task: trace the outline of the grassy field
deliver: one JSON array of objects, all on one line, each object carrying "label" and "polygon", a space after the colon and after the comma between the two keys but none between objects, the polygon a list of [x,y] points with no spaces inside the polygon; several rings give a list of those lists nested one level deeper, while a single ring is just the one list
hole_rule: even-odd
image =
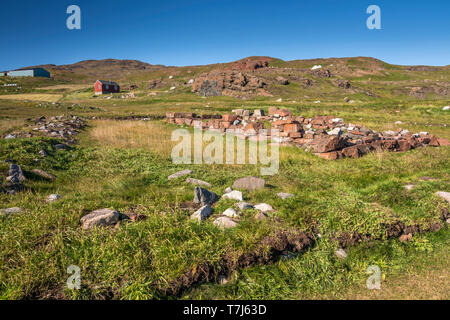
[{"label": "grassy field", "polygon": [[[201,224],[191,220],[185,204],[193,200],[193,186],[181,179],[167,180],[168,175],[184,169],[192,169],[191,176],[211,183],[210,190],[220,195],[239,177],[259,174],[259,167],[252,165],[178,165],[173,163],[170,156],[173,145],[171,134],[177,127],[158,120],[147,121],[117,120],[117,117],[160,115],[170,111],[205,113],[224,113],[236,108],[284,107],[306,117],[331,114],[376,130],[408,129],[413,132],[425,131],[450,140],[450,113],[441,109],[450,102],[444,99],[416,99],[386,96],[370,100],[357,93],[350,95],[354,103],[343,103],[340,94],[333,91],[327,96],[300,93],[293,87],[284,92],[283,102],[276,102],[278,96],[242,100],[230,97],[199,97],[180,85],[174,92],[165,92],[163,87],[156,96],[148,95],[148,91],[139,89],[135,99],[95,97],[79,83],[73,85],[46,80],[39,88],[28,88],[29,94],[14,94],[15,99],[0,100],[0,136],[18,130],[30,130],[30,118],[73,114],[88,118],[88,127],[77,137],[78,143],[67,149],[57,150],[53,147],[62,140],[41,138],[0,139],[0,179],[3,185],[9,165],[5,160],[12,159],[22,167],[27,177],[25,190],[15,195],[0,194],[0,208],[19,207],[25,210],[22,214],[0,218],[0,299],[189,299],[448,299],[449,226],[441,221],[441,210],[449,205],[434,194],[438,191],[450,191],[450,147],[418,149],[403,153],[376,153],[357,159],[326,161],[300,149],[285,147],[280,150],[280,168],[276,175],[264,177],[268,186],[261,190],[244,193],[244,200],[254,204],[266,201],[276,209],[265,221],[254,219],[255,210],[245,210],[237,227],[223,231],[212,224],[213,218],[235,204],[230,200],[221,199],[214,207],[214,215]],[[138,222],[122,223],[115,228],[99,228],[84,232],[80,226],[80,217],[98,208],[110,208],[125,213],[136,212],[146,217]],[[314,243],[300,254],[288,254],[271,260],[270,249],[284,232],[293,233],[301,231],[314,234]],[[406,243],[389,237],[386,227],[399,222],[423,230]],[[383,275],[382,290],[366,290],[367,268],[370,264],[379,266]],[[66,285],[69,265],[81,267],[81,290],[69,290]],[[178,82],[194,75],[186,69],[151,71],[161,77],[172,74]],[[224,265],[224,261],[239,261],[250,253],[254,253],[256,262],[245,268]],[[54,182],[42,180],[30,173],[37,167],[58,176]],[[208,272],[211,281],[204,283],[186,283],[186,276]],[[338,259],[334,253],[339,246],[338,240],[350,242],[345,260]],[[51,95],[52,99],[59,95],[58,104],[24,101]],[[307,67],[313,62],[277,62],[273,65]],[[59,193],[63,199],[49,203],[44,200],[52,193]],[[283,200],[275,195],[279,192],[291,192],[295,197]],[[351,234],[367,235],[364,241],[352,243]],[[130,82],[145,81],[148,73],[129,78]],[[379,72],[380,81],[396,77]],[[347,68],[358,67],[360,62],[349,60]],[[436,222],[442,226],[438,232],[429,231]],[[49,153],[45,159],[39,156],[40,149]],[[409,191],[404,186],[412,183],[417,186]],[[225,281],[218,276],[224,273],[229,275]],[[393,66],[391,72],[400,72]],[[423,78],[431,76],[424,71]],[[55,92],[64,89],[64,95]]]}]

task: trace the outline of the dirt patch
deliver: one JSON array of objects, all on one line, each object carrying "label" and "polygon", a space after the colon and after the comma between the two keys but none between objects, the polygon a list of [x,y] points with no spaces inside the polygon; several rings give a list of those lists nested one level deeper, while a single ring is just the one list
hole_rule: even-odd
[{"label": "dirt patch", "polygon": [[185,273],[170,283],[164,288],[160,290],[163,295],[170,296],[178,296],[185,290],[195,285],[214,280],[223,275],[230,276],[232,272],[240,268],[246,268],[254,265],[271,263],[277,261],[282,254],[293,253],[301,253],[312,247],[315,242],[313,235],[297,230],[293,230],[283,231],[281,230],[270,236],[264,237],[259,243],[253,251],[239,255],[235,252],[230,252],[224,255],[218,263],[203,263]]}]

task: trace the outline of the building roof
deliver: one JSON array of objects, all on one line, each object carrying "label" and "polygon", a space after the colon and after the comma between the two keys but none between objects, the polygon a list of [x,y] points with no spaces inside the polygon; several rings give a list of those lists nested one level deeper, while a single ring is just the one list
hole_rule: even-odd
[{"label": "building roof", "polygon": [[97,82],[97,81],[101,83],[101,84],[108,85],[117,85],[117,86],[119,85],[115,82],[111,81],[99,80],[95,81]]}]

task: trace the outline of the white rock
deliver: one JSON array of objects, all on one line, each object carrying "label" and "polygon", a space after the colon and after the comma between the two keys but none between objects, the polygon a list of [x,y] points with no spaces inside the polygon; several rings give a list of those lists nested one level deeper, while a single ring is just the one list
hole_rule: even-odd
[{"label": "white rock", "polygon": [[277,102],[282,102],[282,98],[280,98],[275,101]]},{"label": "white rock", "polygon": [[316,104],[317,104],[321,102],[322,101],[318,100],[313,102],[315,103]]},{"label": "white rock", "polygon": [[225,189],[225,193],[229,193],[233,191],[230,187],[228,187]]},{"label": "white rock", "polygon": [[250,209],[255,208],[252,205],[246,202],[240,201],[242,202],[237,203],[238,208],[241,210]]},{"label": "white rock", "polygon": [[450,202],[450,192],[446,192],[440,191],[438,192],[435,193],[435,194],[440,197],[447,201],[449,204]]},{"label": "white rock", "polygon": [[22,210],[22,209],[18,207],[12,207],[10,208],[0,209],[0,216],[4,215],[8,216],[13,214],[17,214],[23,211]]},{"label": "white rock", "polygon": [[411,190],[416,187],[415,186],[414,184],[409,184],[404,186],[406,190],[410,191]]},{"label": "white rock", "polygon": [[254,208],[261,211],[265,213],[268,212],[274,211],[273,207],[270,205],[265,203],[262,203],[255,205]]},{"label": "white rock", "polygon": [[335,252],[336,256],[340,259],[345,259],[347,257],[347,253],[341,248],[339,249]]},{"label": "white rock", "polygon": [[332,118],[332,123],[338,123],[343,122],[343,119],[341,118],[334,118],[333,120]]},{"label": "white rock", "polygon": [[314,70],[322,68],[322,66],[320,65],[315,65],[310,69],[313,70]]},{"label": "white rock", "polygon": [[395,124],[402,124],[404,122],[400,121],[396,121]]},{"label": "white rock", "polygon": [[170,77],[169,75],[169,79],[173,79],[173,78],[172,74]]},{"label": "white rock", "polygon": [[243,199],[242,192],[237,190],[233,190],[233,191],[226,193],[222,196],[222,198],[235,200],[240,201],[244,200]]},{"label": "white rock", "polygon": [[175,90],[176,88],[177,87],[174,86],[170,87],[170,90]]},{"label": "white rock", "polygon": [[16,138],[16,136],[11,134],[8,134],[8,135],[3,138],[6,139],[12,139]]},{"label": "white rock", "polygon": [[59,199],[61,199],[61,195],[57,194],[50,194],[47,198],[47,202],[51,202],[55,201]]},{"label": "white rock", "polygon": [[237,212],[233,208],[230,208],[226,209],[223,213],[224,216],[227,216],[231,218],[237,218],[238,216]]},{"label": "white rock", "polygon": [[214,220],[213,224],[220,228],[220,229],[224,229],[233,228],[237,226],[237,223],[230,218],[228,217],[224,216],[222,217],[218,217],[218,218]]},{"label": "white rock", "polygon": [[190,178],[186,178],[186,182],[194,185],[198,185],[210,187],[211,185],[211,184],[205,181],[200,180],[198,179]]},{"label": "white rock", "polygon": [[337,135],[339,136],[344,132],[340,129],[342,128],[335,128],[327,132],[330,135]]},{"label": "white rock", "polygon": [[200,222],[207,219],[211,214],[212,214],[213,210],[208,204],[204,206],[191,215],[191,219],[194,220],[196,220]]},{"label": "white rock", "polygon": [[171,180],[182,176],[187,175],[192,173],[192,171],[187,169],[188,170],[183,170],[175,173],[169,176],[168,179]]},{"label": "white rock", "polygon": [[444,106],[442,110],[446,111],[449,110],[450,110],[450,106],[445,106],[445,108]]},{"label": "white rock", "polygon": [[188,82],[188,84],[193,84],[194,83],[194,79],[190,79]]},{"label": "white rock", "polygon": [[119,221],[120,213],[117,211],[105,208],[93,211],[87,215],[83,216],[80,221],[84,230],[90,229],[97,226],[107,226],[115,224]]},{"label": "white rock", "polygon": [[280,192],[281,193],[277,193],[277,196],[282,199],[286,199],[290,198],[294,196],[293,194]]}]

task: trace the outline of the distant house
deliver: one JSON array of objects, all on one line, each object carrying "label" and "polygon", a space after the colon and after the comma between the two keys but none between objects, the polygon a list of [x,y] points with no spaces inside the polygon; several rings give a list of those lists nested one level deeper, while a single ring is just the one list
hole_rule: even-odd
[{"label": "distant house", "polygon": [[96,95],[111,93],[116,93],[120,92],[120,87],[116,82],[100,80],[97,80],[94,85],[94,90]]},{"label": "distant house", "polygon": [[13,77],[45,77],[50,78],[50,73],[46,70],[42,68],[31,68],[29,69],[14,70],[12,71],[6,72],[6,76]]}]

